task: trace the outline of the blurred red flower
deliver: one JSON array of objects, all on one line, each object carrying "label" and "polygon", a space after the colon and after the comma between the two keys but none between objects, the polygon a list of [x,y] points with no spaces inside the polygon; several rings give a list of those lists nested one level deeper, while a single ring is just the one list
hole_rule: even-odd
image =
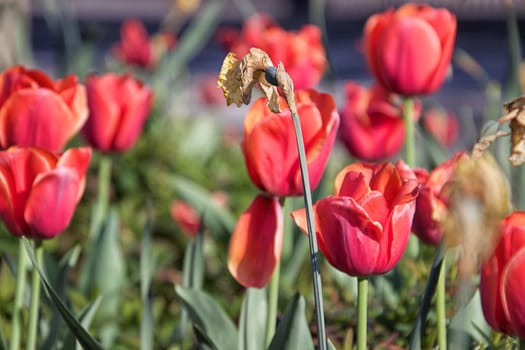
[{"label": "blurred red flower", "polygon": [[129,75],[118,75],[111,72],[100,76],[90,75],[86,82],[89,110],[89,118],[83,130],[84,136],[88,143],[103,152],[118,151],[124,151],[133,146],[141,132],[152,105],[153,94],[151,89]]},{"label": "blurred red flower", "polygon": [[[314,207],[315,220],[317,229],[319,248],[334,267],[352,276],[366,276],[385,273],[392,269],[400,259],[408,242],[418,194],[418,182],[405,164],[396,166],[389,163],[372,164],[364,163],[354,163],[341,170],[335,180],[335,194],[317,201]],[[292,212],[292,219],[306,233],[306,212],[302,209]]]},{"label": "blurred red flower", "polygon": [[[405,137],[405,130],[401,107],[394,104],[395,96],[377,85],[369,89],[353,82],[346,82],[345,87],[346,101],[341,114],[341,121],[340,136],[345,146],[352,155],[364,160],[375,160],[389,158],[397,154],[402,148]],[[417,101],[414,105],[413,116],[416,121],[419,117],[422,106]]]},{"label": "blurred red flower", "polygon": [[128,19],[121,25],[121,41],[113,47],[113,52],[116,58],[125,63],[138,66],[142,68],[151,68],[155,67],[162,57],[175,46],[176,39],[173,34],[165,32],[161,32],[154,35],[150,38],[142,22],[137,19]]},{"label": "blurred red flower", "polygon": [[287,72],[293,80],[296,89],[302,89],[315,87],[321,79],[327,67],[327,60],[321,37],[321,31],[316,26],[310,25],[303,26],[298,32],[286,31],[264,14],[257,14],[248,19],[244,24],[240,33],[230,28],[226,28],[218,32],[218,39],[228,51],[233,52],[239,57],[243,57],[253,47],[259,48],[267,53],[275,65],[282,61]]},{"label": "blurred red flower", "polygon": [[387,90],[407,96],[433,93],[440,87],[445,77],[452,55],[456,34],[456,17],[445,9],[438,9],[425,5],[420,5],[408,3],[396,10],[387,10],[386,12],[373,15],[367,20],[364,31],[364,45],[368,66],[379,83]]},{"label": "blurred red flower", "polygon": [[262,288],[268,283],[281,256],[283,231],[283,215],[278,198],[261,194],[256,196],[250,206],[240,217],[230,239],[228,259],[228,268],[233,277],[241,284],[246,287]]},{"label": "blurred red flower", "polygon": [[422,122],[424,127],[443,148],[448,149],[452,147],[458,138],[459,132],[459,123],[455,115],[440,108],[431,108],[424,112]]},{"label": "blurred red flower", "polygon": [[91,149],[87,147],[69,149],[63,155],[59,156],[42,149],[34,148],[23,148],[14,146],[5,151],[0,151],[0,215],[8,231],[15,236],[24,236],[34,239],[47,239],[55,237],[66,229],[71,220],[77,205],[84,191],[85,185],[85,177],[91,156]]},{"label": "blurred red flower", "polygon": [[30,70],[20,66],[14,66],[0,74],[0,146],[4,149],[14,145],[40,147],[58,153],[74,135],[82,128],[87,118],[86,92],[84,86],[80,84],[75,76],[71,75],[61,80],[54,81],[43,72],[38,70]]},{"label": "blurred red flower", "polygon": [[[260,98],[254,103],[247,113],[244,126],[244,137],[242,148],[249,175],[254,184],[263,191],[278,197],[301,195],[303,193],[295,133],[292,118],[284,98],[278,97],[282,112],[278,114],[272,112],[266,107],[267,98]],[[334,143],[339,122],[339,115],[336,109],[335,102],[331,95],[317,92],[313,90],[300,90],[295,92],[296,103],[300,117],[302,131],[306,152],[311,187],[315,188],[320,180],[325,168]]]},{"label": "blurred red flower", "polygon": [[514,335],[521,338],[525,338],[525,305],[523,301],[523,292],[525,288],[525,212],[517,210],[502,220],[500,231],[500,240],[493,253],[482,265],[480,277],[480,292],[482,307],[485,318],[490,326],[497,331],[510,335]]},{"label": "blurred red flower", "polygon": [[439,165],[430,172],[421,168],[413,169],[418,181],[421,185],[420,192],[416,202],[416,211],[412,227],[413,232],[426,244],[435,245],[439,245],[443,236],[443,225],[448,209],[447,198],[442,194],[442,190],[451,179],[457,164],[460,159],[467,157],[465,152],[461,152]]}]

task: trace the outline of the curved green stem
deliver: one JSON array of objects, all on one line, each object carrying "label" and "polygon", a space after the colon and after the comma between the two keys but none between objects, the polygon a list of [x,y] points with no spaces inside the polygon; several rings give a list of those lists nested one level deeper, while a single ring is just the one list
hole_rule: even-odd
[{"label": "curved green stem", "polygon": [[358,314],[357,337],[357,350],[367,350],[367,305],[368,283],[368,277],[358,277]]},{"label": "curved green stem", "polygon": [[405,145],[404,149],[405,155],[404,160],[410,167],[414,167],[416,165],[415,148],[415,135],[414,131],[413,110],[414,103],[412,97],[405,97],[403,103],[403,108],[402,112],[405,126]]},{"label": "curved green stem", "polygon": [[[29,320],[28,333],[26,349],[31,350],[36,349],[37,333],[38,320],[40,301],[41,288],[40,277],[39,273],[36,267],[33,267],[32,272],[31,297]],[[43,249],[42,245],[40,241],[35,241],[35,249],[36,261],[38,266],[42,267],[43,259]]]},{"label": "curved green stem", "polygon": [[279,289],[280,271],[280,261],[279,261],[274,271],[271,279],[268,286],[268,308],[266,328],[265,341],[266,348],[268,348],[272,340],[275,333],[277,316],[278,302]]},{"label": "curved green stem", "polygon": [[18,259],[15,296],[13,312],[11,324],[11,329],[10,350],[20,350],[20,335],[21,311],[23,307],[23,300],[26,283],[26,271],[28,264],[27,257],[23,241],[19,239]]},{"label": "curved green stem", "polygon": [[324,319],[323,301],[322,294],[322,287],[319,262],[319,257],[316,234],[311,193],[310,186],[305,149],[299,116],[297,113],[292,113],[292,118],[294,125],[299,157],[300,166],[306,214],[307,228],[310,252],[310,260],[311,260],[315,307],[318,336],[319,350],[327,350],[327,342]]},{"label": "curved green stem", "polygon": [[438,348],[441,350],[446,350],[447,348],[446,318],[446,261],[444,255],[440,270],[436,290],[436,304],[437,322],[437,326]]},{"label": "curved green stem", "polygon": [[95,221],[93,226],[93,230],[92,234],[97,234],[102,223],[107,215],[109,204],[109,195],[111,180],[111,173],[112,161],[109,155],[103,155],[100,160],[98,172],[97,206],[96,209]]}]

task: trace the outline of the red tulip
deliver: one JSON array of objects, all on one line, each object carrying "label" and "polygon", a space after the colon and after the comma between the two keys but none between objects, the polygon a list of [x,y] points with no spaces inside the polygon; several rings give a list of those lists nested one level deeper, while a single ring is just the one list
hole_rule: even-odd
[{"label": "red tulip", "polygon": [[[296,141],[293,123],[290,113],[284,98],[280,97],[280,104],[282,112],[278,114],[272,113],[266,106],[267,99],[263,98],[257,100],[248,111],[245,121],[242,147],[249,175],[256,186],[266,192],[279,197],[299,195],[303,193]],[[320,180],[328,160],[329,155],[335,140],[336,133],[339,123],[339,118],[333,98],[329,95],[311,90],[298,90],[295,95],[306,151],[311,187],[316,187]]]},{"label": "red tulip", "polygon": [[452,147],[458,138],[459,132],[459,123],[455,115],[440,109],[434,108],[426,111],[422,119],[423,125],[425,128],[443,148],[448,149]]},{"label": "red tulip", "polygon": [[452,158],[444,162],[431,171],[430,173],[424,169],[420,168],[414,170],[418,180],[421,185],[420,192],[416,202],[416,211],[412,227],[413,232],[426,244],[437,245],[440,243],[443,236],[443,225],[448,209],[447,199],[441,193],[446,184],[451,180],[458,161],[467,155],[463,152],[457,154]]},{"label": "red tulip", "polygon": [[135,65],[144,68],[151,68],[155,66],[166,52],[174,47],[176,40],[172,34],[163,32],[156,34],[150,38],[142,22],[136,19],[129,19],[122,24],[121,31],[121,42],[114,46],[113,51],[115,56],[121,61],[131,65]]},{"label": "red tulip", "polygon": [[60,156],[38,148],[26,148],[12,147],[5,151],[0,151],[0,216],[9,232],[16,236],[24,236],[35,239],[44,239],[53,238],[67,228],[71,220],[77,204],[82,196],[85,186],[85,177],[91,156],[91,149],[87,147],[70,149]]},{"label": "red tulip", "polygon": [[296,32],[289,32],[280,27],[267,16],[259,14],[252,17],[245,22],[241,34],[229,29],[224,29],[218,34],[219,39],[228,51],[234,52],[239,58],[247,54],[250,48],[255,47],[265,51],[276,65],[281,61],[284,65],[286,70],[293,80],[296,89],[302,89],[315,87],[321,79],[327,67],[327,60],[321,37],[321,31],[313,25],[306,25]]},{"label": "red tulip", "polygon": [[456,35],[456,17],[445,9],[436,9],[426,5],[418,5],[410,3],[401,7],[396,11],[391,10],[371,16],[366,23],[364,31],[364,45],[368,66],[379,83],[388,90],[407,96],[433,93],[441,86],[451,59]]},{"label": "red tulip", "polygon": [[[395,95],[389,93],[378,85],[368,89],[353,82],[347,82],[345,86],[346,102],[341,114],[341,124],[340,133],[342,141],[351,154],[363,160],[375,160],[389,158],[397,154],[402,148],[405,137],[405,130],[401,107],[394,103]],[[412,114],[415,120],[419,119],[420,109],[420,104],[416,102]]]},{"label": "red tulip", "polygon": [[491,327],[500,332],[525,338],[525,306],[523,295],[525,288],[525,212],[517,211],[504,218],[501,223],[500,235],[500,241],[491,256],[483,263],[480,278],[480,293],[483,312],[488,323]]},{"label": "red tulip", "polygon": [[[407,245],[418,193],[418,185],[413,174],[405,178],[407,171],[388,163],[375,164],[355,163],[344,168],[337,176],[335,182],[335,194],[320,200],[314,206],[319,248],[334,267],[352,276],[366,276],[384,273],[392,269],[400,259]],[[304,209],[292,213],[292,217],[297,225],[306,233],[306,222]]]},{"label": "red tulip", "polygon": [[129,75],[120,76],[113,73],[108,73],[101,76],[90,75],[86,81],[89,110],[89,117],[83,131],[86,140],[94,147],[104,152],[115,151],[125,151],[133,146],[141,132],[146,119],[151,109],[153,95],[151,89]]},{"label": "red tulip", "polygon": [[0,147],[7,148],[14,145],[40,147],[56,152],[60,152],[66,144],[81,128],[86,121],[87,117],[86,91],[83,85],[79,84],[76,77],[71,75],[61,80],[53,81],[43,72],[36,70],[29,70],[21,66],[15,66],[3,72],[0,76]]},{"label": "red tulip", "polygon": [[283,225],[282,211],[277,197],[269,197],[265,195],[257,195],[249,207],[241,216],[235,228],[230,241],[228,260],[228,267],[230,272],[239,283],[246,287],[251,287],[262,288],[267,284],[280,258],[282,247]]}]

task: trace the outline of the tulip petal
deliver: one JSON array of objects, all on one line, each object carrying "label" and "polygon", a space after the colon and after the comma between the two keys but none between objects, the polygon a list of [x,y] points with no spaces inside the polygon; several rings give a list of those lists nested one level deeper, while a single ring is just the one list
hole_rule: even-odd
[{"label": "tulip petal", "polygon": [[72,135],[72,129],[76,122],[76,119],[69,108],[59,95],[48,89],[38,88],[34,89],[23,89],[16,92],[7,100],[0,110],[0,143],[2,147],[6,148],[11,145],[28,146],[39,147],[57,152],[61,150]]},{"label": "tulip petal", "polygon": [[381,225],[371,220],[367,213],[351,198],[330,196],[317,202],[317,213],[319,221],[319,247],[333,266],[353,276],[366,276],[375,272],[377,258],[380,250],[379,241],[382,229]]},{"label": "tulip petal", "polygon": [[282,211],[277,198],[258,195],[253,201],[249,207],[241,216],[237,224],[231,237],[229,249],[228,264],[229,271],[239,283],[246,287],[251,287],[262,288],[267,284],[280,258],[282,247],[283,224]]},{"label": "tulip petal", "polygon": [[380,74],[386,77],[390,77],[393,90],[406,95],[413,95],[426,91],[429,81],[439,66],[442,53],[441,44],[437,35],[431,25],[421,19],[413,17],[396,18],[388,27],[387,31],[383,32],[380,43],[382,47],[381,52],[381,57]]},{"label": "tulip petal", "polygon": [[77,201],[79,201],[84,192],[86,179],[86,175],[89,165],[91,159],[92,151],[90,147],[81,147],[79,148],[73,148],[66,151],[60,158],[57,164],[57,167],[65,167],[73,171],[76,175],[79,180],[79,185],[78,196]]},{"label": "tulip petal", "polygon": [[514,334],[521,338],[525,338],[525,298],[523,298],[523,292],[525,289],[525,248],[522,248],[512,256],[512,257],[507,263],[502,273],[500,287],[502,292],[501,296],[502,306],[505,313],[509,321]]},{"label": "tulip petal", "polygon": [[41,239],[52,238],[59,234],[66,229],[70,222],[74,213],[76,207],[79,189],[80,185],[79,180],[74,171],[64,168],[57,168],[49,172],[41,174],[36,179],[27,201],[26,207],[24,213],[24,217],[32,231],[28,236]]}]

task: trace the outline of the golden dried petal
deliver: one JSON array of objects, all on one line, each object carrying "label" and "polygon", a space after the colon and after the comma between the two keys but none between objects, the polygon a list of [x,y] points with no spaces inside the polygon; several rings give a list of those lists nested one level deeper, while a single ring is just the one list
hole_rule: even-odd
[{"label": "golden dried petal", "polygon": [[509,160],[513,166],[518,166],[525,163],[525,96],[522,96],[504,104],[504,108],[507,114],[499,120],[502,123],[510,120],[509,126],[511,130],[511,153]]},{"label": "golden dried petal", "polygon": [[217,83],[219,88],[221,88],[226,99],[227,105],[234,103],[239,107],[243,104],[243,92],[241,84],[242,84],[239,78],[238,73],[240,62],[236,57],[235,54],[230,52],[228,53],[223,62],[219,75]]}]

